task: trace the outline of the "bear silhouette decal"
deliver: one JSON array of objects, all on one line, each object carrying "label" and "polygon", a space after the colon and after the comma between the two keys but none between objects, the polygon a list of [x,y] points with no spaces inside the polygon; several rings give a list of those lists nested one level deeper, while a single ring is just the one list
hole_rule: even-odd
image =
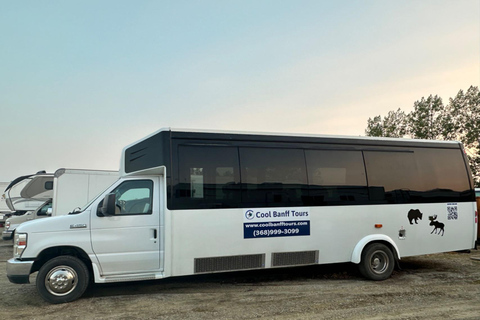
[{"label": "bear silhouette decal", "polygon": [[422,220],[422,216],[423,216],[422,212],[419,211],[421,210],[415,209],[411,209],[408,213],[408,215],[407,216],[410,223],[411,224],[413,224],[413,221],[415,221],[415,224],[418,224],[418,219]]}]

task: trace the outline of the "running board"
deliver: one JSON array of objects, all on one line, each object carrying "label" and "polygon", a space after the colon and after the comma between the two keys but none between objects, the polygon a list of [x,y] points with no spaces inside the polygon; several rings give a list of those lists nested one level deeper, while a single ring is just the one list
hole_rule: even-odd
[{"label": "running board", "polygon": [[126,282],[131,281],[136,281],[153,280],[157,279],[156,275],[154,274],[138,274],[134,275],[126,275],[118,276],[120,275],[110,276],[104,276],[104,283]]}]

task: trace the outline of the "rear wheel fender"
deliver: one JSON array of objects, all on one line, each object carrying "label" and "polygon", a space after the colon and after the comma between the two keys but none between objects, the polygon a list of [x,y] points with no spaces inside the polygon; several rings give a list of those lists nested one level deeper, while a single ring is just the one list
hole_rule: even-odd
[{"label": "rear wheel fender", "polygon": [[373,234],[375,235],[370,235],[363,238],[358,242],[353,251],[351,258],[351,262],[357,264],[361,263],[362,253],[364,249],[369,243],[376,242],[385,242],[391,245],[393,253],[397,259],[400,259],[400,253],[398,248],[394,241],[389,237],[383,234]]}]

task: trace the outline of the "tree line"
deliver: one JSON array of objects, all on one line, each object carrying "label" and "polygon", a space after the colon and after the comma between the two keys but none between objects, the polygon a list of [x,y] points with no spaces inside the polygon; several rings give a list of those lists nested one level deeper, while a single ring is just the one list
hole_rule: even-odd
[{"label": "tree line", "polygon": [[466,91],[460,90],[455,97],[449,99],[447,104],[443,103],[442,99],[437,95],[431,95],[414,102],[413,109],[410,113],[403,112],[400,108],[395,111],[389,111],[387,115],[383,117],[379,115],[368,119],[365,134],[368,136],[424,139],[441,140],[456,140],[462,142],[465,148],[469,161],[476,187],[480,187],[480,92],[478,87],[474,86],[470,86]]}]

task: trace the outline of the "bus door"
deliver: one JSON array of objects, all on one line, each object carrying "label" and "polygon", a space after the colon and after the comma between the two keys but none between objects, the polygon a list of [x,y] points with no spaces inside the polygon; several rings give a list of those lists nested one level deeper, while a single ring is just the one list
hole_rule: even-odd
[{"label": "bus door", "polygon": [[159,271],[161,265],[160,260],[160,233],[160,185],[158,176],[139,179],[122,181],[111,191],[115,196],[115,214],[104,216],[101,212],[104,199],[100,201],[96,207],[98,212],[92,212],[91,231],[92,248],[100,263],[102,275],[126,274],[131,273],[140,273],[148,271]]}]

